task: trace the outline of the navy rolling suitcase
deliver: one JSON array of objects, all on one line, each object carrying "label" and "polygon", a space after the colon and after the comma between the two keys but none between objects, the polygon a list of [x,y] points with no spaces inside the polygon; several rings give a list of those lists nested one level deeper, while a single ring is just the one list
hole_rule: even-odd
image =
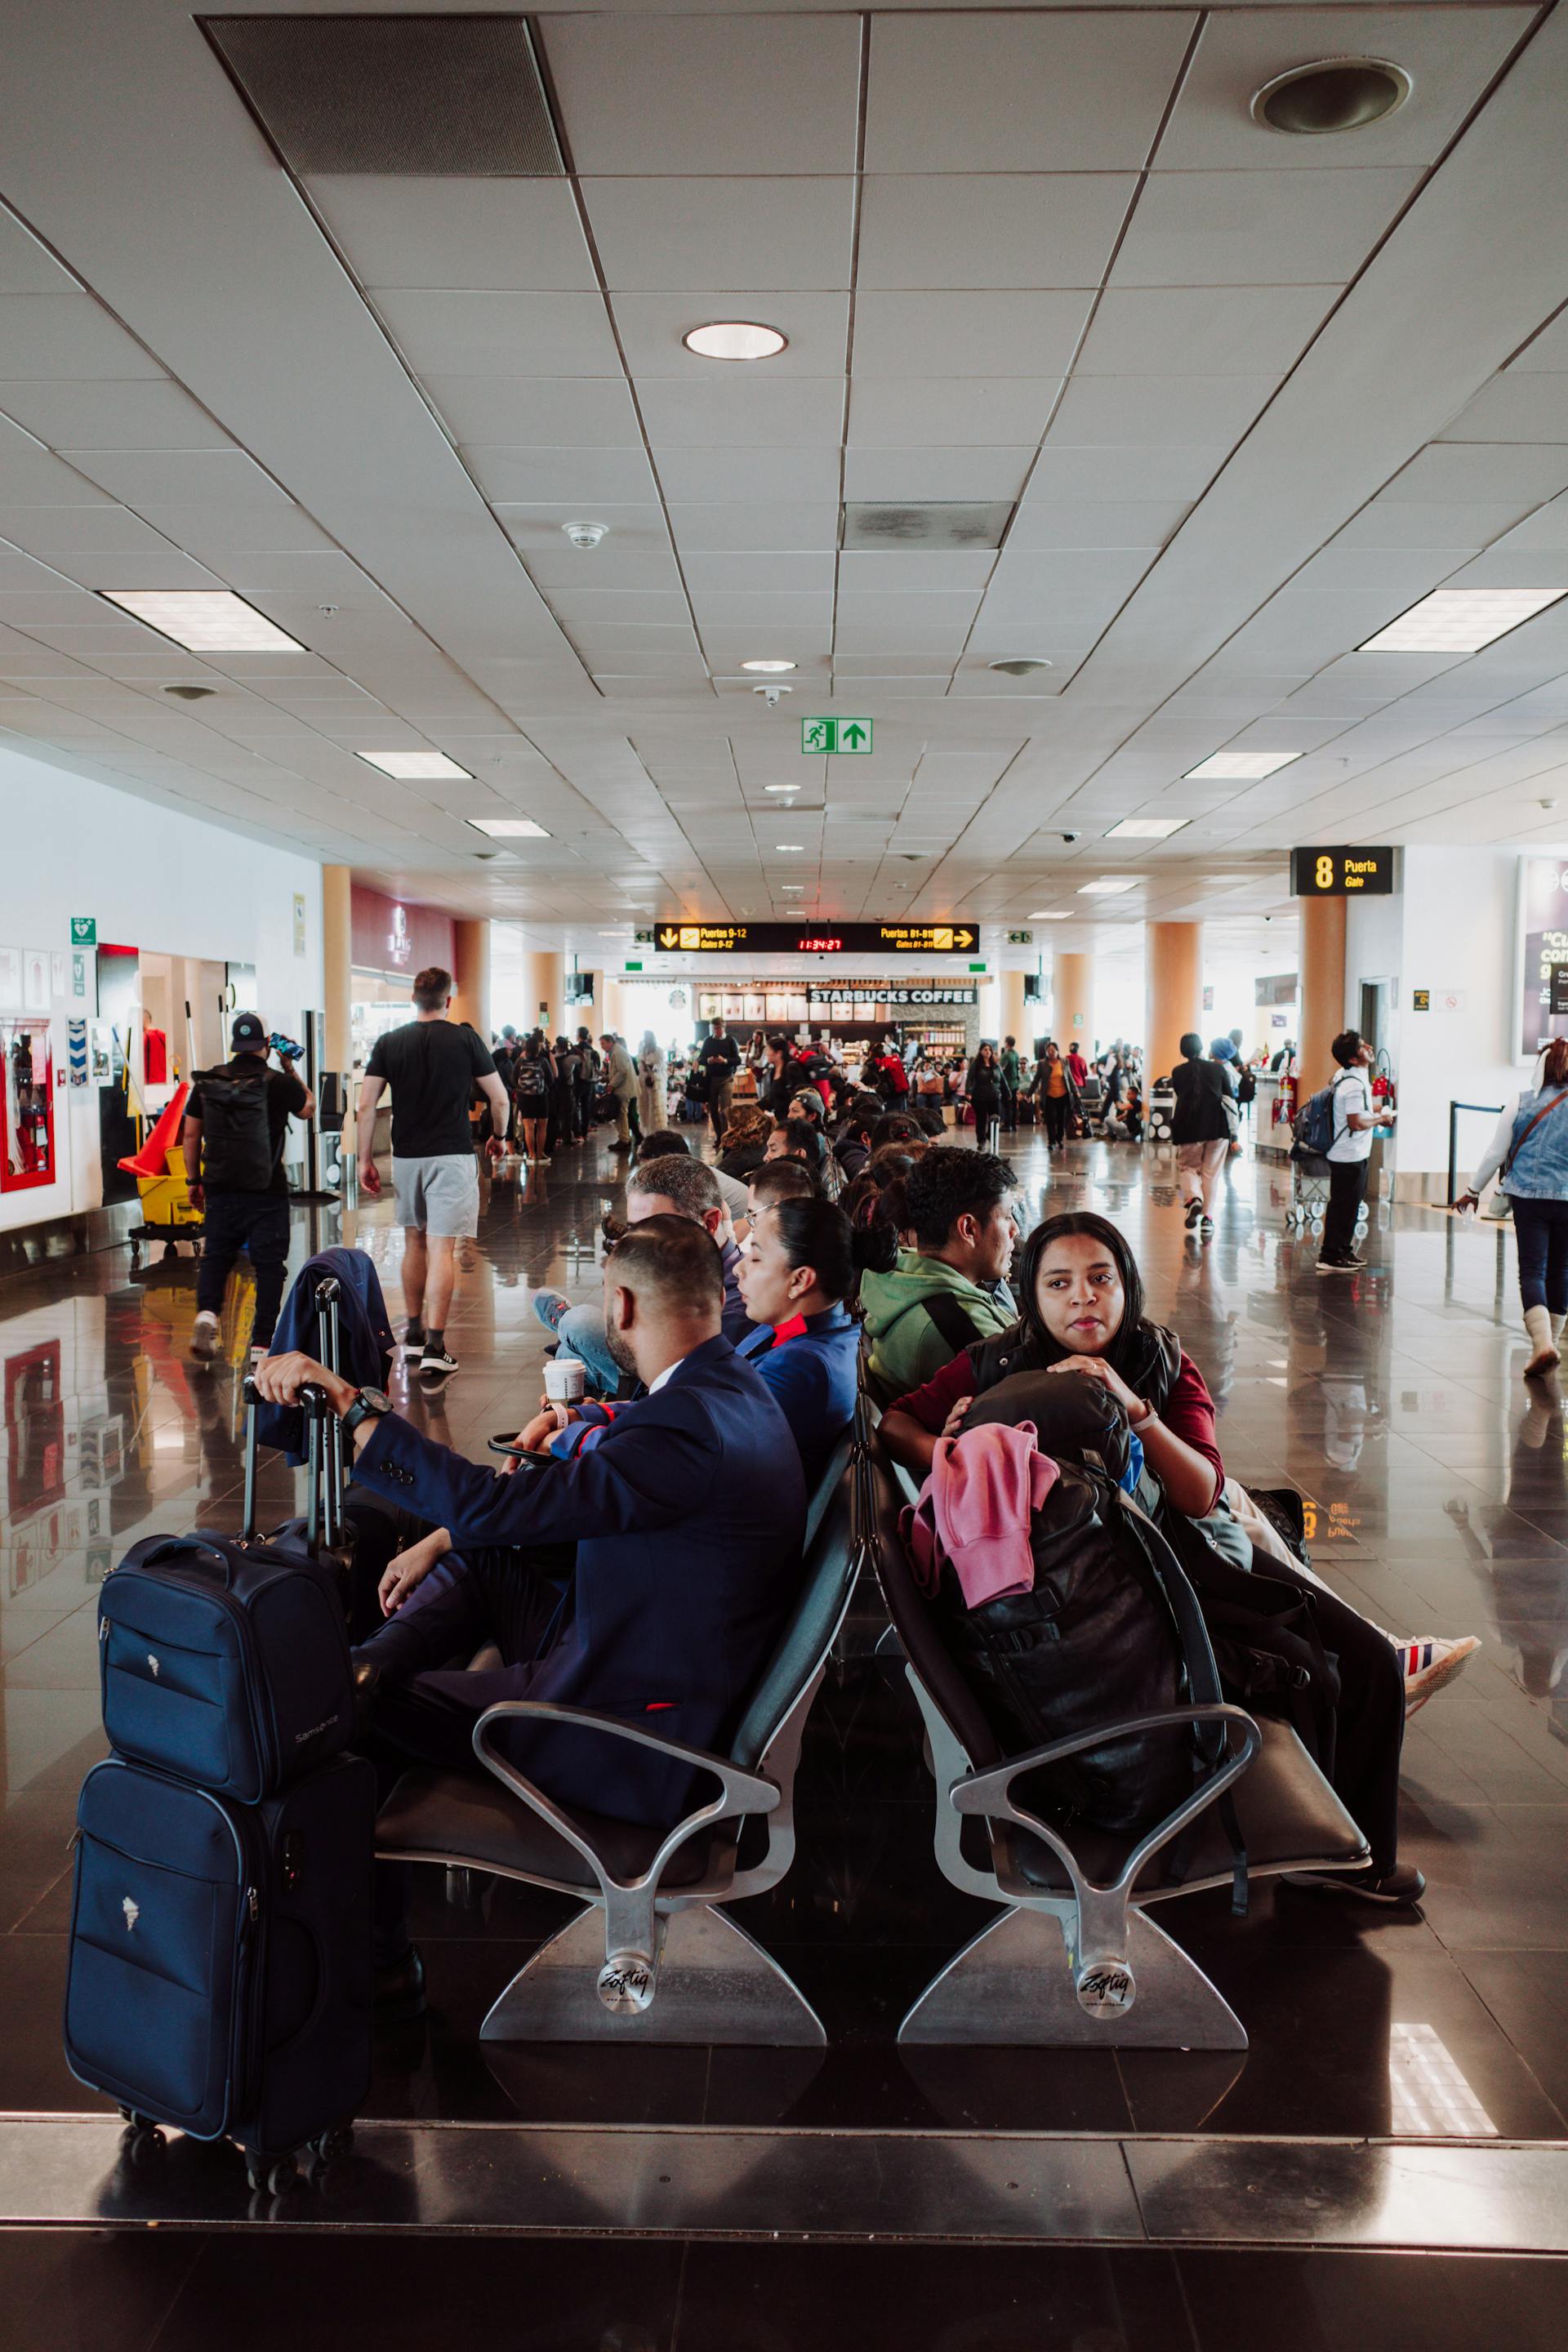
[{"label": "navy rolling suitcase", "polygon": [[365,1759],[343,1755],[257,1805],[244,1805],[115,1758],[91,1769],[80,1792],[65,2030],[66,2058],[75,2077],[114,2099],[133,2126],[167,2125],[203,2140],[228,2137],[245,2149],[252,2189],[286,2189],[302,2146],[325,2158],[342,2144],[369,2083],[372,2010],[370,1894],[376,1795],[374,1767]]},{"label": "navy rolling suitcase", "polygon": [[342,1600],[335,1562],[317,1555],[337,1513],[337,1465],[321,1392],[307,1392],[313,1419],[309,1517],[261,1539],[255,1535],[256,1400],[247,1385],[245,1532],[149,1538],[134,1546],[101,1590],[99,1622],[104,1722],[116,1755],[89,1771],[80,1794],[65,2024],[66,2059],[79,2080],[112,2096],[133,2126],[170,2125],[197,2138],[230,2137],[246,2151],[252,2187],[285,2188],[302,2146],[326,2157],[345,2133],[369,2081],[372,2011],[370,1917],[376,1793],[374,1766],[344,1752],[353,1732],[353,1691]]}]

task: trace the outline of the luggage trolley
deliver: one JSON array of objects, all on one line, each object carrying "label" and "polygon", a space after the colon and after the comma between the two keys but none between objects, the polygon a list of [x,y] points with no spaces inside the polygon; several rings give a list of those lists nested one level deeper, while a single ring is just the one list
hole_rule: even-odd
[{"label": "luggage trolley", "polygon": [[[1325,1157],[1291,1158],[1292,1192],[1283,1218],[1286,1227],[1293,1231],[1321,1233],[1324,1223],[1329,1199],[1330,1164]],[[1363,1198],[1358,1210],[1354,1235],[1357,1240],[1363,1238],[1369,1227],[1368,1202]]]}]

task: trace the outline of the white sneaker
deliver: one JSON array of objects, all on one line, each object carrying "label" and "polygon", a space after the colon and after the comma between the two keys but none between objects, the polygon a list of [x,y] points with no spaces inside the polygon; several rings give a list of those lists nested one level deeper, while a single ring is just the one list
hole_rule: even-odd
[{"label": "white sneaker", "polygon": [[1396,1643],[1405,1680],[1406,1719],[1447,1684],[1455,1678],[1482,1644],[1477,1636],[1450,1640],[1430,1637],[1402,1640]]},{"label": "white sneaker", "polygon": [[218,1316],[211,1310],[199,1310],[195,1318],[189,1345],[192,1357],[198,1361],[210,1362],[216,1360],[221,1349],[221,1328]]}]

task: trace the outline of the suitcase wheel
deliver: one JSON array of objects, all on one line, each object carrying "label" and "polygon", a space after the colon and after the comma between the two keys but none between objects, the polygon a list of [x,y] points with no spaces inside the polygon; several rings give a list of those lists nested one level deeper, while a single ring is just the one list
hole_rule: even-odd
[{"label": "suitcase wheel", "polygon": [[119,2112],[128,2126],[122,2144],[126,2157],[132,2163],[142,2161],[164,2147],[166,2143],[164,2131],[153,2121],[133,2109],[122,2105]]},{"label": "suitcase wheel", "polygon": [[262,2155],[247,2155],[247,2183],[254,2193],[265,2190],[273,2197],[283,2195],[297,2181],[299,2169],[294,2155],[290,2153],[272,2158]]},{"label": "suitcase wheel", "polygon": [[328,2164],[349,2154],[353,2146],[353,2126],[350,2123],[325,2131],[308,2143],[310,2154],[320,2163]]}]

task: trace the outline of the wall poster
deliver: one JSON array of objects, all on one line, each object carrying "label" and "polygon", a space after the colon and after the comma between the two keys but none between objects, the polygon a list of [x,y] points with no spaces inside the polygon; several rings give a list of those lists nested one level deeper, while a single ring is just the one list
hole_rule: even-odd
[{"label": "wall poster", "polygon": [[1551,1013],[1552,967],[1568,963],[1568,863],[1560,858],[1529,856],[1521,858],[1518,970],[1512,1058],[1529,1061],[1550,1038],[1568,1033],[1568,1017]]}]

